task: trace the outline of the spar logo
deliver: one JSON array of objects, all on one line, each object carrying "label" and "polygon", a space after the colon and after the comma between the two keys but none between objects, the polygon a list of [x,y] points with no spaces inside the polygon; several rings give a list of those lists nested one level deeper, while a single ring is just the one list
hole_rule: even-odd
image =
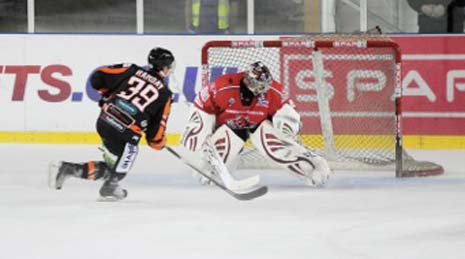
[{"label": "spar logo", "polygon": [[[435,109],[435,107],[446,111],[452,108],[457,111],[465,111],[465,60],[444,60],[436,59],[429,61],[411,59],[405,60],[402,65],[402,78],[397,78],[390,56],[386,55],[366,56],[329,54],[324,58],[322,69],[318,70],[313,67],[312,55],[304,53],[282,55],[282,82],[286,95],[294,99],[301,110],[310,111],[317,111],[318,94],[316,90],[321,85],[326,97],[330,100],[334,110],[343,109],[355,109],[359,103],[372,103],[373,107],[380,103],[392,102],[396,96],[395,87],[397,82],[401,81],[403,92],[403,103],[408,110]],[[321,80],[317,80],[316,71],[322,73]]]},{"label": "spar logo", "polygon": [[[293,53],[283,55],[283,75],[282,83],[286,94],[295,101],[300,111],[318,111],[318,99],[323,98],[328,99],[331,103],[331,110],[336,111],[374,111],[385,112],[393,110],[393,102],[395,98],[395,70],[392,64],[391,55],[381,55],[376,59],[359,55],[343,55],[336,53],[326,53],[322,61],[315,58],[309,53]],[[374,105],[365,105],[370,102]]]}]

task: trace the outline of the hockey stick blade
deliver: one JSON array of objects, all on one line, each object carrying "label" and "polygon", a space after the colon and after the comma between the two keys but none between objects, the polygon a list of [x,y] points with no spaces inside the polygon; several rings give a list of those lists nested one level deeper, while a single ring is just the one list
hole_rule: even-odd
[{"label": "hockey stick blade", "polygon": [[228,188],[224,185],[203,172],[194,166],[192,165],[180,156],[176,151],[171,148],[165,145],[165,149],[182,161],[188,166],[194,170],[198,173],[205,177],[213,183],[218,187],[223,190],[230,195],[239,200],[251,200],[259,197],[262,196],[268,192],[268,190],[267,186],[257,186],[248,190],[243,190],[239,191],[235,190],[232,190]]},{"label": "hockey stick blade", "polygon": [[232,196],[239,200],[251,200],[264,195],[268,192],[268,187],[266,186],[257,186],[251,189],[246,192],[240,192],[242,193],[237,192],[233,192],[233,191],[226,188],[226,191]]},{"label": "hockey stick blade", "polygon": [[221,178],[224,179],[228,177],[233,180],[225,181],[224,182],[226,186],[226,187],[232,190],[240,192],[242,190],[250,189],[251,188],[255,186],[258,186],[260,182],[260,176],[258,175],[253,176],[245,179],[237,180],[226,174],[222,172],[221,173]]}]

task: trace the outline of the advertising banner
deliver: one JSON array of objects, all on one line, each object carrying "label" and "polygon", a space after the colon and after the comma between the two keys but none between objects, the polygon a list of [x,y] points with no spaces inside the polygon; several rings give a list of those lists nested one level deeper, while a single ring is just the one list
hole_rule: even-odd
[{"label": "advertising banner", "polygon": [[403,92],[404,134],[458,135],[465,135],[465,37],[461,35],[445,36],[415,36],[397,36],[393,37],[400,46],[403,56],[402,68],[403,72]]},{"label": "advertising banner", "polygon": [[[161,46],[172,50],[177,59],[175,79],[170,82],[172,90],[182,92],[182,96],[176,95],[171,116],[172,120],[168,124],[168,133],[178,134],[183,130],[188,108],[187,101],[192,101],[201,83],[201,69],[200,58],[202,45],[211,40],[274,40],[280,36],[220,36],[104,35],[42,35],[0,35],[0,111],[0,140],[12,141],[10,136],[26,133],[45,134],[41,139],[48,134],[68,132],[94,132],[95,120],[99,111],[96,102],[100,96],[88,84],[89,74],[99,66],[120,63],[134,63],[145,66],[148,52],[152,47]],[[465,36],[396,35],[392,37],[402,48],[402,73],[403,95],[402,105],[403,117],[403,132],[405,136],[465,136]],[[392,112],[392,107],[379,107],[379,98],[393,98],[388,94],[391,90],[383,86],[391,85],[391,67],[375,65],[369,60],[360,63],[359,67],[351,67],[352,60],[335,55],[335,59],[324,61],[327,83],[331,86],[343,87],[341,91],[335,89],[330,106],[335,113],[340,108],[354,112],[361,109],[358,98],[364,98],[366,112]],[[304,126],[309,130],[318,128],[318,121],[312,113],[317,111],[317,103],[308,101],[317,93],[312,92],[311,67],[308,63],[300,70],[287,71],[289,77],[296,80],[286,82],[284,74],[279,76],[302,111],[307,121]],[[343,119],[334,121],[344,133],[350,133],[349,121]],[[357,82],[361,80],[370,87],[367,91],[359,88]],[[302,62],[297,59],[290,59],[286,62]],[[370,76],[366,76],[366,70],[370,70]]]}]

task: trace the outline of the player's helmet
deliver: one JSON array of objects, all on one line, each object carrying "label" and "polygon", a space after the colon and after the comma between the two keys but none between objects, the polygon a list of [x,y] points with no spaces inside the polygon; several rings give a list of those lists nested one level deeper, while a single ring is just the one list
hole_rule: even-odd
[{"label": "player's helmet", "polygon": [[174,64],[175,59],[173,54],[168,50],[160,47],[158,47],[151,50],[148,56],[148,63],[150,70],[154,70],[154,71],[158,72],[162,71],[164,67],[168,67],[171,71]]},{"label": "player's helmet", "polygon": [[252,64],[251,65],[245,76],[246,84],[250,91],[255,95],[263,94],[268,91],[271,86],[273,80],[271,74],[269,70],[262,62],[259,61]]}]

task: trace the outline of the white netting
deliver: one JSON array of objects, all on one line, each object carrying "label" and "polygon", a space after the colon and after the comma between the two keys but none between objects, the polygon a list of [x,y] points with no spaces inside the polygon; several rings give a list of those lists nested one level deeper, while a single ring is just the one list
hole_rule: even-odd
[{"label": "white netting", "polygon": [[[209,83],[223,73],[245,70],[252,62],[261,61],[270,68],[273,78],[283,84],[285,95],[295,102],[296,108],[302,116],[303,127],[300,138],[303,144],[324,154],[329,160],[333,168],[350,169],[394,168],[397,124],[395,118],[396,105],[395,99],[397,67],[396,62],[396,49],[388,47],[365,48],[361,36],[330,36],[311,37],[287,40],[287,42],[298,41],[303,42],[318,41],[352,43],[344,47],[333,47],[327,44],[315,51],[313,43],[305,44],[272,44],[276,47],[265,47],[261,44],[247,47],[209,47],[207,53]],[[247,150],[242,157],[241,167],[263,168],[269,163],[255,151]],[[380,41],[389,41],[386,37],[363,36],[363,40]],[[407,163],[410,157],[405,155],[407,168],[420,168],[420,164]]]}]

